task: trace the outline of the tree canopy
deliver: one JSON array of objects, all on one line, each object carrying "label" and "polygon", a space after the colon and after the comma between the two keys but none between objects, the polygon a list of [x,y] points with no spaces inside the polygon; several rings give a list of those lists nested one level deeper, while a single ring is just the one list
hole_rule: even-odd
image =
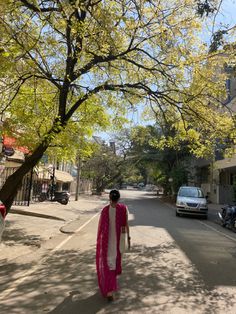
[{"label": "tree canopy", "polygon": [[[185,164],[192,155],[190,152],[186,141],[182,141],[177,148],[169,147],[158,147],[153,140],[157,141],[162,139],[162,131],[159,126],[154,126],[148,125],[146,126],[140,126],[129,129],[117,135],[116,141],[118,148],[120,143],[126,143],[120,152],[120,153],[124,158],[122,164],[122,176],[123,182],[132,183],[156,184],[164,189],[164,193],[170,192],[172,186],[173,190],[172,192],[176,191],[180,186],[188,181],[187,176],[188,172]],[[171,130],[173,138],[175,136],[173,128]],[[136,180],[133,182],[132,177],[133,179],[136,172]],[[164,129],[168,131],[168,124]],[[169,182],[170,177],[172,178],[173,182]]]},{"label": "tree canopy", "polygon": [[[222,67],[224,61],[216,55],[209,55],[208,49],[202,42],[200,37],[202,20],[196,13],[196,0],[159,1],[151,0],[49,0],[29,0],[6,1],[0,0],[3,9],[0,18],[0,27],[4,35],[1,41],[0,62],[6,65],[6,69],[1,75],[0,87],[2,96],[1,109],[9,119],[9,125],[15,125],[21,132],[23,139],[31,134],[34,139],[36,126],[38,132],[30,155],[16,173],[8,178],[0,193],[0,198],[9,209],[22,178],[38,161],[47,149],[66,128],[70,129],[73,121],[78,120],[80,124],[77,132],[86,134],[86,128],[83,119],[98,125],[106,122],[106,113],[113,113],[109,121],[111,125],[122,127],[125,114],[128,109],[140,104],[146,108],[151,108],[156,118],[167,119],[173,123],[179,137],[189,137],[200,153],[204,153],[204,147],[216,137],[225,136],[233,127],[230,119],[219,110],[224,94],[224,78],[221,72],[216,74],[216,69]],[[178,135],[175,139],[165,138],[171,144],[178,144]]]}]

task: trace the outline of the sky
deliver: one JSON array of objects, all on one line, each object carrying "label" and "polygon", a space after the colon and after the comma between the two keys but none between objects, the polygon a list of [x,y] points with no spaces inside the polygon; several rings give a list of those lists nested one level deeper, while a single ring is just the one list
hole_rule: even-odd
[{"label": "sky", "polygon": [[[206,19],[206,26],[204,39],[208,42],[209,42],[213,32],[214,32],[223,26],[230,28],[236,25],[236,0],[222,0],[221,3],[220,7],[218,12],[211,17]],[[231,34],[228,35],[231,36]]]},{"label": "sky", "polygon": [[[214,15],[210,18],[208,17],[205,22],[205,26],[203,34],[203,38],[205,42],[209,44],[211,39],[212,33],[216,31],[223,26],[227,28],[231,28],[236,25],[236,0],[222,0],[219,11]],[[133,111],[128,114],[127,118],[133,122],[133,126],[140,125],[147,125],[149,122],[143,121],[141,113],[141,108],[137,108]],[[100,132],[95,135],[99,136],[106,141],[112,140],[112,132]],[[227,35],[226,40],[235,40],[235,36],[231,32]],[[236,28],[234,33],[236,35]]]},{"label": "sky", "polygon": [[216,22],[218,23],[225,22],[229,24],[231,26],[236,24],[236,0],[223,0],[219,14],[217,15]]}]

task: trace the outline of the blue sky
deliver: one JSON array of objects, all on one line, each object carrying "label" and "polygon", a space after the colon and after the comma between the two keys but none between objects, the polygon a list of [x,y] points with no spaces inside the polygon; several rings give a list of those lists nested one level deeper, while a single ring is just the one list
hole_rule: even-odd
[{"label": "blue sky", "polygon": [[[203,37],[205,41],[209,44],[213,32],[214,32],[223,26],[230,28],[236,25],[236,0],[222,0],[221,6],[220,7],[219,12],[210,18],[208,17],[205,22],[206,27],[204,29]],[[147,122],[142,121],[141,112],[141,108],[136,108],[132,113],[131,111],[128,115],[128,119],[132,120],[133,126],[143,124],[147,124]],[[104,140],[108,140],[113,137],[112,136],[111,132],[102,132],[98,134],[95,135],[101,136]],[[232,32],[227,36],[227,40],[230,40],[235,41],[235,37],[233,35],[232,37]],[[234,35],[236,33],[236,29],[235,31]]]},{"label": "blue sky", "polygon": [[223,0],[219,14],[218,14],[216,19],[217,23],[225,22],[229,24],[231,26],[236,24],[236,0]]},{"label": "blue sky", "polygon": [[206,31],[205,35],[207,40],[207,36],[211,37],[212,31],[215,31],[223,26],[227,26],[225,27],[230,28],[235,25],[236,25],[236,0],[222,0],[222,2],[219,9],[219,12],[206,20]]}]

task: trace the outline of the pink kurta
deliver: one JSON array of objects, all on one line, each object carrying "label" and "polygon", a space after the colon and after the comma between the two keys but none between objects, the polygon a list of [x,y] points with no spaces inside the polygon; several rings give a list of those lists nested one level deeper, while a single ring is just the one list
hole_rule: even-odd
[{"label": "pink kurta", "polygon": [[[106,297],[108,292],[115,291],[117,290],[117,281],[116,276],[122,273],[121,262],[121,254],[119,249],[121,228],[127,225],[127,213],[125,204],[118,203],[115,209],[110,209],[109,205],[103,208],[100,218],[98,228],[97,240],[96,259],[96,264],[98,280],[99,287],[101,292],[104,297]],[[115,235],[111,233],[113,228],[111,226],[113,213],[115,218],[114,224],[115,226]],[[111,247],[112,243],[115,247]],[[114,257],[115,259],[115,266],[114,263]],[[109,208],[110,210],[110,216],[109,213]]]}]

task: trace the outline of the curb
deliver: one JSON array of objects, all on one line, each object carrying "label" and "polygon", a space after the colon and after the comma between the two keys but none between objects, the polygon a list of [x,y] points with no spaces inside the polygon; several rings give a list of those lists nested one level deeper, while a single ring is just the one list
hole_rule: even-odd
[{"label": "curb", "polygon": [[[65,234],[74,234],[78,227],[77,223],[79,222],[80,218],[81,217],[77,217],[76,219],[69,221],[64,225],[60,227],[59,231]],[[100,206],[98,206],[93,209],[93,210],[98,211],[96,210],[100,210]]]},{"label": "curb", "polygon": [[32,212],[31,211],[27,211],[18,209],[11,209],[9,213],[13,214],[17,214],[22,215],[31,216],[41,218],[54,220],[65,221],[65,219],[58,217],[44,214]]},{"label": "curb", "polygon": [[66,228],[62,227],[58,230],[62,233],[65,234],[73,234],[76,232],[74,231],[68,231],[64,229]]},{"label": "curb", "polygon": [[61,226],[59,230],[61,230],[59,231],[65,234],[74,234],[78,227],[77,224],[80,219],[79,217],[77,218],[76,219],[66,223],[65,225]]}]

